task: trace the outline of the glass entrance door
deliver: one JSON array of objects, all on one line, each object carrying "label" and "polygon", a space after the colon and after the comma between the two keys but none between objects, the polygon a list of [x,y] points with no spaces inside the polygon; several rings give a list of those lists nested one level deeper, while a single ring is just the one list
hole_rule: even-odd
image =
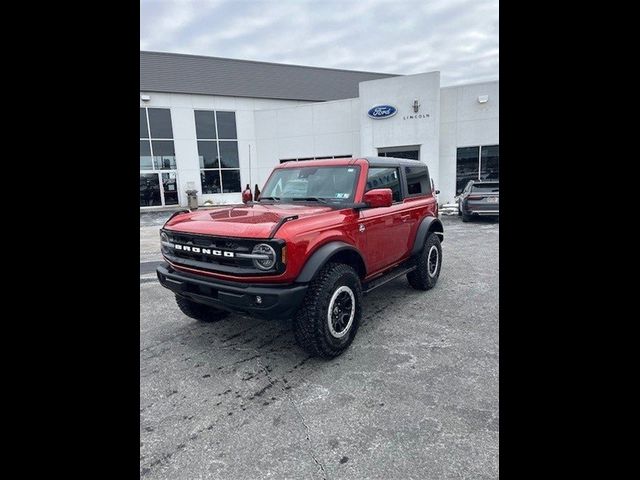
[{"label": "glass entrance door", "polygon": [[178,204],[177,177],[175,172],[140,172],[140,207],[167,206]]},{"label": "glass entrance door", "polygon": [[174,146],[170,110],[159,108],[140,108],[140,207],[155,207],[175,205],[179,204],[177,169]]}]

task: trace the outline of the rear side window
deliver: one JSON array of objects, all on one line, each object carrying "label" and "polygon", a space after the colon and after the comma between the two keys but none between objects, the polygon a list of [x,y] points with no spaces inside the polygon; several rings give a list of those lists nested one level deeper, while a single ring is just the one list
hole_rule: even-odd
[{"label": "rear side window", "polygon": [[368,172],[367,183],[365,191],[381,188],[390,188],[392,192],[393,201],[398,203],[401,199],[399,176],[399,168],[370,168]]},{"label": "rear side window", "polygon": [[482,183],[480,184],[473,184],[471,188],[471,192],[478,193],[499,193],[499,183]]},{"label": "rear side window", "polygon": [[431,194],[431,186],[428,168],[425,166],[420,166],[418,167],[404,167],[407,180],[408,193],[410,196],[415,195],[422,195]]}]

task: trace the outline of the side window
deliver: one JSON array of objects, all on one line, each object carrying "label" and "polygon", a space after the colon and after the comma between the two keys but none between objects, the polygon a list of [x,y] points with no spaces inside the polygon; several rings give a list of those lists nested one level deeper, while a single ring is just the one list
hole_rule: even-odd
[{"label": "side window", "polygon": [[408,193],[410,196],[417,195],[426,195],[431,193],[431,183],[429,175],[428,168],[424,166],[418,167],[404,167],[407,180]]},{"label": "side window", "polygon": [[393,201],[397,202],[401,201],[400,185],[399,178],[399,172],[398,168],[370,168],[368,172],[367,183],[365,191],[380,188],[390,188],[392,191]]}]

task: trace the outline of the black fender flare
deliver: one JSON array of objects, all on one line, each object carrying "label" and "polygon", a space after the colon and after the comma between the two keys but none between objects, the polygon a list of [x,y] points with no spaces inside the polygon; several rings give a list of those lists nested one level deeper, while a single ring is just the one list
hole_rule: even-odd
[{"label": "black fender flare", "polygon": [[364,267],[365,264],[361,254],[355,247],[347,243],[340,241],[332,241],[317,249],[306,262],[296,279],[296,283],[309,283],[314,277],[326,264],[331,258],[340,252],[347,251],[352,251],[359,257]]},{"label": "black fender flare", "polygon": [[429,233],[434,231],[439,233],[441,242],[444,240],[444,229],[441,221],[435,217],[428,216],[422,220],[418,228],[411,254],[416,255],[420,253]]}]

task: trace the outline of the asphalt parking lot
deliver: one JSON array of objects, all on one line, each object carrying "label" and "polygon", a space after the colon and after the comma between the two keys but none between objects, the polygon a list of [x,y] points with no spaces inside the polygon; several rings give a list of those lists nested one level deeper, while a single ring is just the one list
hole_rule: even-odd
[{"label": "asphalt parking lot", "polygon": [[288,322],[259,320],[233,315],[217,323],[203,324],[184,316],[176,306],[172,294],[155,281],[154,264],[159,260],[157,222],[141,222],[140,345],[140,475],[146,479],[246,479],[269,478],[341,479],[367,478],[402,479],[498,479],[498,331],[498,222],[487,218],[463,224],[458,216],[442,217],[445,228],[444,261],[438,285],[428,293],[411,290],[403,276],[367,295],[362,324],[350,349],[332,362],[311,358],[297,346]]}]

